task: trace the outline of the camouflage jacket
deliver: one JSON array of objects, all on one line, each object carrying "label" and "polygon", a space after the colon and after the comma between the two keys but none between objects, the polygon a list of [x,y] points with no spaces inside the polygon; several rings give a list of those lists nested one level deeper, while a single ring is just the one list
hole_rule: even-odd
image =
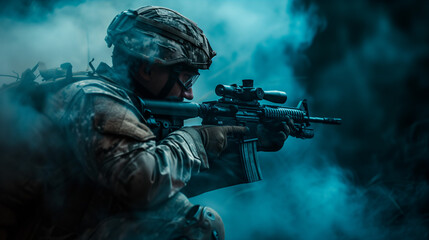
[{"label": "camouflage jacket", "polygon": [[62,136],[67,146],[67,152],[50,167],[55,173],[46,178],[41,195],[42,207],[38,214],[42,220],[41,227],[44,234],[62,236],[69,233],[79,233],[89,227],[93,227],[100,221],[109,216],[123,212],[136,211],[143,211],[162,203],[181,191],[189,197],[218,188],[254,181],[248,178],[249,174],[238,154],[238,143],[232,140],[228,142],[228,149],[217,159],[208,159],[198,132],[192,128],[183,128],[170,134],[164,139],[157,142],[154,135],[146,125],[139,108],[134,104],[123,80],[117,78],[114,71],[103,63],[97,69],[96,76],[70,84],[55,93],[47,102],[46,114],[60,129]]}]

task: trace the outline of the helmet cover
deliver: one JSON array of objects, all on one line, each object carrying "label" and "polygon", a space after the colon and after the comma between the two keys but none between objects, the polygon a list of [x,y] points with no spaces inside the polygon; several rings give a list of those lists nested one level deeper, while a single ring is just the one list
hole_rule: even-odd
[{"label": "helmet cover", "polygon": [[177,12],[167,8],[161,7],[148,6],[133,10],[124,11],[116,16],[109,26],[107,31],[107,35],[105,39],[109,47],[113,45],[128,54],[137,58],[156,64],[166,65],[183,64],[200,69],[208,69],[212,63],[211,59],[217,54],[212,49],[206,37],[201,29],[192,21]]}]

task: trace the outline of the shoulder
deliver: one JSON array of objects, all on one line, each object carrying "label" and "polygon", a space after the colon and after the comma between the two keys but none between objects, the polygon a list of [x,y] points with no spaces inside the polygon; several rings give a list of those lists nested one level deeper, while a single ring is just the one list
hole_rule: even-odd
[{"label": "shoulder", "polygon": [[125,89],[103,80],[95,79],[88,79],[69,84],[58,92],[56,97],[61,96],[59,101],[63,101],[56,110],[50,112],[61,125],[77,128],[81,125],[95,130],[100,133],[112,135],[129,137],[141,141],[145,141],[155,138],[150,129],[146,126],[146,122],[139,111],[128,95]]},{"label": "shoulder", "polygon": [[[133,102],[125,89],[106,80],[99,78],[92,78],[90,79],[85,79],[69,84],[55,93],[53,97],[50,99],[51,103],[51,107],[50,112],[55,115],[57,119],[61,119],[72,111],[79,111],[84,109],[90,109],[96,106],[103,106],[103,109],[107,109],[114,104],[118,108],[126,109],[134,114],[140,121],[144,121],[143,117],[142,117],[138,107]],[[101,108],[97,107],[94,111]]]},{"label": "shoulder", "polygon": [[124,102],[132,104],[132,101],[126,91],[126,90],[118,86],[108,82],[102,79],[86,79],[88,80],[83,80],[67,85],[62,91],[63,96],[67,96],[69,95],[73,97],[80,92],[83,95],[97,95],[112,98],[117,100],[121,102]]}]

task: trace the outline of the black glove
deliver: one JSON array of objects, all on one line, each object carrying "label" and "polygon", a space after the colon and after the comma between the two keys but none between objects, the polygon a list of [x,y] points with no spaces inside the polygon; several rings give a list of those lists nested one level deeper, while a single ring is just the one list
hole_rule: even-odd
[{"label": "black glove", "polygon": [[249,130],[245,127],[239,126],[220,126],[204,125],[206,126],[201,126],[193,127],[200,133],[202,140],[203,144],[206,151],[209,156],[218,157],[225,149],[227,145],[227,136],[239,136],[244,134]]},{"label": "black glove", "polygon": [[283,146],[286,139],[292,132],[296,131],[296,127],[294,125],[293,120],[289,119],[285,122],[271,121],[270,120],[263,122],[265,123],[258,124],[257,131],[258,142],[257,145],[257,150],[260,151],[272,152],[280,150]]}]

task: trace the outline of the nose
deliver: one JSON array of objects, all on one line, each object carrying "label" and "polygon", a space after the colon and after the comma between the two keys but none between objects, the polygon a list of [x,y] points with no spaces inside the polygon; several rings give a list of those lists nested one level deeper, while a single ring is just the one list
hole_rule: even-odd
[{"label": "nose", "polygon": [[194,97],[192,88],[189,89],[185,91],[184,90],[182,95],[183,97],[184,98],[188,100],[192,100]]}]

